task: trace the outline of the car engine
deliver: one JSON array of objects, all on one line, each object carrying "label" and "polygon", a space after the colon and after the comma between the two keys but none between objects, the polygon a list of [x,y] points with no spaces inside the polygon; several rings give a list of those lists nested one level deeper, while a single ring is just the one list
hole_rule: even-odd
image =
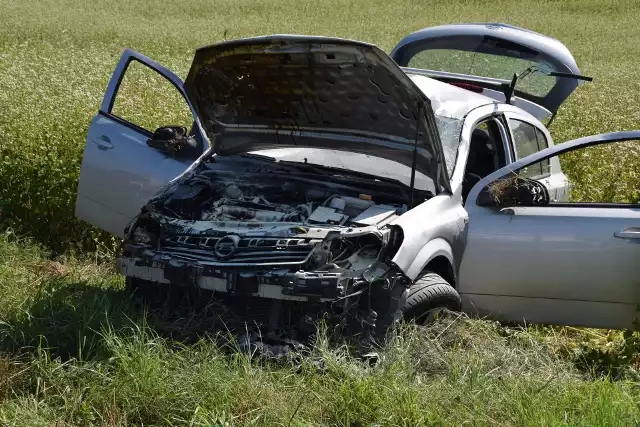
[{"label": "car engine", "polygon": [[[124,245],[124,256],[119,259],[121,271],[129,277],[181,285],[190,285],[235,297],[242,306],[255,297],[284,302],[285,312],[292,313],[302,303],[306,304],[299,318],[307,318],[313,306],[343,313],[356,306],[361,325],[365,323],[373,327],[380,311],[387,312],[395,284],[406,281],[389,261],[402,242],[402,232],[388,224],[407,210],[406,187],[367,176],[323,169],[307,164],[284,164],[241,156],[204,164],[187,179],[172,186],[149,203],[130,227]],[[264,323],[279,323],[271,312]],[[365,307],[360,303],[365,293],[367,297]]]}]

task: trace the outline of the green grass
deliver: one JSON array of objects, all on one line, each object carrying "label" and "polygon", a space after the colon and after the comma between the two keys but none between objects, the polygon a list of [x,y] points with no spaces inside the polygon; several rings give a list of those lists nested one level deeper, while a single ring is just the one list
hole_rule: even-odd
[{"label": "green grass", "polygon": [[551,345],[522,329],[508,330],[490,322],[448,317],[429,328],[408,327],[380,351],[380,362],[373,366],[351,354],[346,346],[328,343],[326,331],[320,333],[313,348],[297,363],[258,360],[237,352],[235,344],[224,335],[207,334],[208,319],[206,310],[193,312],[191,303],[154,304],[148,312],[140,309],[137,302],[122,291],[122,279],[107,268],[67,260],[63,263],[48,260],[43,252],[25,242],[17,242],[9,235],[0,236],[0,288],[12,296],[0,305],[0,423],[7,425],[170,425],[458,425],[632,425],[640,421],[639,389],[635,382],[596,377],[576,368],[569,358],[554,352]]},{"label": "green grass", "polygon": [[[196,311],[188,300],[144,310],[122,291],[123,281],[108,263],[94,262],[111,258],[114,240],[73,218],[76,187],[87,125],[99,107],[105,86],[123,49],[130,46],[185,76],[195,48],[229,38],[276,33],[300,33],[339,36],[372,42],[389,51],[402,36],[421,27],[451,22],[500,21],[523,26],[561,39],[574,54],[583,74],[595,77],[594,83],[581,86],[562,109],[551,130],[556,142],[596,133],[640,128],[639,98],[640,4],[635,1],[423,1],[400,0],[393,2],[282,0],[219,0],[78,2],[59,0],[31,2],[0,0],[0,226],[11,231],[0,238],[0,425],[234,425],[238,424],[319,425],[638,425],[640,393],[635,375],[640,358],[638,336],[616,332],[550,328],[508,329],[488,322],[446,319],[430,329],[407,329],[381,351],[381,363],[374,368],[350,355],[346,347],[330,344],[322,333],[314,350],[297,366],[268,363],[242,356],[222,337],[211,337],[209,310]],[[640,190],[640,162],[622,161],[610,151],[566,159],[565,170],[580,186],[580,195],[629,200]],[[183,111],[166,108],[175,101],[153,102],[160,96],[151,82],[125,100],[122,110],[149,126],[183,118]],[[324,360],[325,370],[314,369],[314,360]],[[51,261],[51,251],[66,255]]]}]

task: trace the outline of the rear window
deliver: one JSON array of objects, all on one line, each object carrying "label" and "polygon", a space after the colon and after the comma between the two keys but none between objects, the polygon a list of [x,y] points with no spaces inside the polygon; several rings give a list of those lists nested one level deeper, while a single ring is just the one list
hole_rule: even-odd
[{"label": "rear window", "polygon": [[[515,73],[519,74],[533,65],[543,65],[542,61],[525,59],[464,50],[444,49],[429,49],[420,51],[411,57],[408,62],[408,67],[429,70],[491,78],[510,81]],[[556,78],[538,73],[532,73],[518,81],[517,90],[539,97],[543,97],[548,94],[556,83]]]}]

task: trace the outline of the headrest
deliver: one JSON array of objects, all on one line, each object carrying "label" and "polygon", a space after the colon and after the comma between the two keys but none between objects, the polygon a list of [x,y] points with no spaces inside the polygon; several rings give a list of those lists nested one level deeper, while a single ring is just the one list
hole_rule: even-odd
[{"label": "headrest", "polygon": [[471,144],[485,144],[489,142],[490,137],[487,131],[483,129],[479,128],[477,128],[473,130],[471,137]]}]

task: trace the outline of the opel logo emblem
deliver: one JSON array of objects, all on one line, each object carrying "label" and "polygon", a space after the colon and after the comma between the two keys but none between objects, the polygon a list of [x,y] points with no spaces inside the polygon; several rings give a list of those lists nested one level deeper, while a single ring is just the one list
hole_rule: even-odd
[{"label": "opel logo emblem", "polygon": [[235,235],[226,235],[217,241],[214,247],[214,251],[217,257],[223,259],[228,258],[233,255],[237,248],[240,237]]}]

